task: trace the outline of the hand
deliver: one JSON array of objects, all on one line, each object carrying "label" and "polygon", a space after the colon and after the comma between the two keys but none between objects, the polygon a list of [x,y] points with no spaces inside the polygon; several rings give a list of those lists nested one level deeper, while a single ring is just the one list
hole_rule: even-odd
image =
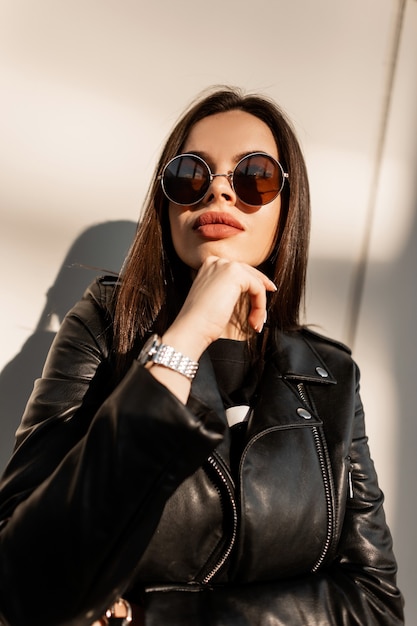
[{"label": "hand", "polygon": [[228,260],[210,255],[204,262],[198,272],[182,308],[175,321],[163,336],[163,342],[173,346],[188,356],[197,360],[208,345],[223,335],[235,312],[237,304],[243,295],[247,295],[249,306],[247,317],[247,321],[252,328],[259,333],[262,329],[266,318],[266,291],[276,291],[274,283],[263,273],[247,264]]}]

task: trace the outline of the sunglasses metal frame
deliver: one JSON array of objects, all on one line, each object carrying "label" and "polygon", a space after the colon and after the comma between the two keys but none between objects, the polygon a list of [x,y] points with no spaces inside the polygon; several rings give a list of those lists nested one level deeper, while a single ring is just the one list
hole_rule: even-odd
[{"label": "sunglasses metal frame", "polygon": [[[170,159],[163,169],[162,174],[158,176],[163,191],[168,200],[180,206],[193,206],[199,203],[205,196],[214,178],[219,177],[226,177],[239,200],[248,206],[263,206],[271,202],[278,197],[282,190],[287,179],[289,179],[289,175],[284,169],[280,162],[271,155],[264,152],[251,152],[242,157],[236,164],[232,171],[224,173],[213,174],[209,166],[205,160],[197,154],[191,153],[185,153],[179,154]],[[251,204],[242,199],[237,192],[233,183],[234,174],[236,170],[243,161],[254,156],[263,156],[267,157],[278,167],[281,172],[282,180],[281,186],[274,197],[266,203],[258,204]],[[181,157],[191,157],[200,162],[204,165],[207,171],[209,180],[207,188],[201,196],[195,201],[191,203],[180,203],[169,196],[165,187],[164,178],[167,169],[174,161]]]}]

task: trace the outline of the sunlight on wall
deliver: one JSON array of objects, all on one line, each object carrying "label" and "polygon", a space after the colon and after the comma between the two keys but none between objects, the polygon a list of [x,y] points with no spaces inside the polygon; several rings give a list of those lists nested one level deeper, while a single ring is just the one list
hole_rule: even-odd
[{"label": "sunlight on wall", "polygon": [[373,210],[372,226],[375,243],[370,252],[369,262],[389,262],[398,257],[406,244],[414,214],[415,193],[414,189],[415,171],[415,162],[403,154],[396,157],[391,155],[384,160],[378,185],[378,191],[374,208],[368,205],[371,196],[370,181],[372,177],[372,162],[367,154],[343,152],[332,149],[312,146],[308,154],[313,211],[311,251],[312,255],[327,259],[345,259],[349,260],[358,256],[361,243],[361,236],[366,226],[369,213]]}]

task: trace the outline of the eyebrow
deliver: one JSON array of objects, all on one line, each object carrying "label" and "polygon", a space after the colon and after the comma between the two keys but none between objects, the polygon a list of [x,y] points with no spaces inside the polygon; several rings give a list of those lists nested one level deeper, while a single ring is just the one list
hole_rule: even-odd
[{"label": "eyebrow", "polygon": [[[236,164],[243,158],[248,155],[254,153],[261,153],[268,154],[264,150],[256,149],[252,149],[235,155],[232,157],[232,161]],[[193,154],[200,157],[210,165],[213,164],[209,154],[203,151],[193,150],[187,150],[184,154]]]}]

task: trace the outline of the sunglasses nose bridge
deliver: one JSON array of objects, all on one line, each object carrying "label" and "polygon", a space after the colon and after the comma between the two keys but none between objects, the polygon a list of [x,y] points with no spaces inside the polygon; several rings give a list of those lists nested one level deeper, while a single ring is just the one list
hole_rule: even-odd
[{"label": "sunglasses nose bridge", "polygon": [[210,172],[210,186],[215,178],[227,178],[228,181],[233,192],[234,192],[233,179],[233,172],[223,173],[218,173],[214,174]]},{"label": "sunglasses nose bridge", "polygon": [[230,173],[222,173],[212,174],[211,172],[210,176],[211,182],[214,178],[219,177],[225,177],[231,180],[233,176],[233,172],[228,172]]}]

